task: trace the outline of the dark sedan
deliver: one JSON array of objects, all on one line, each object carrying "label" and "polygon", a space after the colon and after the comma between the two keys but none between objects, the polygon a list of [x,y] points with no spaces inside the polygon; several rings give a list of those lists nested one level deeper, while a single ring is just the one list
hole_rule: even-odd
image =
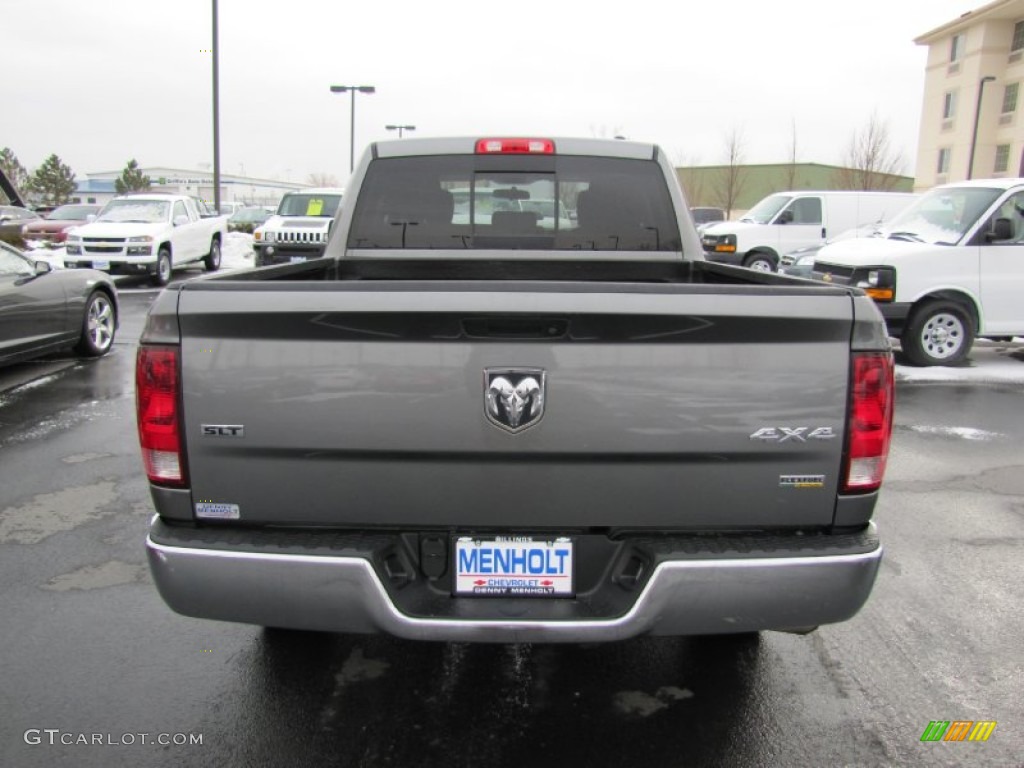
[{"label": "dark sedan", "polygon": [[101,210],[102,206],[87,204],[69,204],[59,206],[44,218],[26,223],[22,230],[22,236],[27,241],[34,241],[48,245],[61,244],[66,240],[68,229],[87,223]]},{"label": "dark sedan", "polygon": [[116,288],[107,274],[93,270],[55,270],[46,261],[32,261],[30,257],[6,243],[0,242],[0,365],[37,357],[72,346],[82,356],[95,357],[106,354],[111,348],[118,325],[118,304]]}]

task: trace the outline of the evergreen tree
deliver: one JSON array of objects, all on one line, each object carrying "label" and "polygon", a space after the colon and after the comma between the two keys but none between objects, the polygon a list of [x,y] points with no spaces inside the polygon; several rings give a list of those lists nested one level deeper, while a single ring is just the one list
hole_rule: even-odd
[{"label": "evergreen tree", "polygon": [[120,194],[135,192],[145,191],[149,189],[151,185],[151,179],[141,172],[135,159],[131,159],[127,164],[119,178],[115,180],[115,189]]},{"label": "evergreen tree", "polygon": [[66,203],[75,190],[75,175],[71,168],[63,163],[56,154],[51,154],[35,172],[31,179],[30,185],[33,193],[43,204],[58,205]]},{"label": "evergreen tree", "polygon": [[8,179],[22,195],[26,195],[29,190],[30,184],[30,179],[27,171],[17,158],[13,151],[8,147],[4,147],[0,152],[0,168],[2,168],[4,174]]}]

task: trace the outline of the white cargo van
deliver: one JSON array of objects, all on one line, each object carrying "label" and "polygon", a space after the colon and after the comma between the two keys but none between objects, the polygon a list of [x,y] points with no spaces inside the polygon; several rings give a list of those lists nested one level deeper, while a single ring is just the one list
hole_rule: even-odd
[{"label": "white cargo van", "polygon": [[739,220],[716,224],[705,229],[701,239],[707,260],[739,265],[762,271],[776,271],[781,255],[801,248],[824,244],[827,239],[850,229],[868,227],[885,221],[909,205],[917,196],[911,193],[863,191],[803,191],[778,192],[761,200]]},{"label": "white cargo van", "polygon": [[951,183],[934,188],[883,226],[874,237],[852,239],[822,247],[816,257],[811,277],[828,282],[860,287],[877,302],[891,336],[899,338],[905,358],[914,365],[957,365],[968,355],[977,336],[1004,340],[1024,334],[1024,178],[998,178]]}]

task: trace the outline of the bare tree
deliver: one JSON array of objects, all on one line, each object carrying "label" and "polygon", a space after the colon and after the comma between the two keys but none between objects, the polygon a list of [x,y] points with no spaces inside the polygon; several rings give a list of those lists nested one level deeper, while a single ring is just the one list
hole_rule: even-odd
[{"label": "bare tree", "polygon": [[724,137],[726,152],[726,164],[721,170],[714,190],[719,206],[725,210],[727,219],[731,217],[732,211],[743,191],[746,179],[745,170],[742,166],[745,150],[742,130],[734,126]]},{"label": "bare tree", "polygon": [[794,190],[796,186],[797,165],[798,149],[797,134],[795,119],[793,119],[791,126],[791,141],[789,151],[788,165],[786,171],[786,179],[785,190]]},{"label": "bare tree", "polygon": [[705,187],[706,174],[696,170],[700,163],[699,156],[688,157],[679,152],[676,157],[675,165],[678,170],[677,174],[679,178],[688,202],[690,206],[700,206],[706,203],[705,196],[706,192]]},{"label": "bare tree", "polygon": [[333,175],[324,173],[310,173],[306,182],[315,187],[337,187],[339,184],[337,177]]},{"label": "bare tree", "polygon": [[880,119],[877,113],[873,113],[863,128],[852,135],[843,158],[843,168],[835,172],[835,182],[838,187],[856,190],[872,190],[889,191],[895,187],[904,164],[903,156],[891,147],[889,125]]}]

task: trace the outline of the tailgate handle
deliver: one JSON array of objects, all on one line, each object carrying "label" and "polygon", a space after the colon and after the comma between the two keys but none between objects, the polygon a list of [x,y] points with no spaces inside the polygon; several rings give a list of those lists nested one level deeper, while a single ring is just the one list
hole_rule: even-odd
[{"label": "tailgate handle", "polygon": [[566,337],[569,330],[569,320],[562,318],[531,317],[527,318],[507,317],[484,317],[482,318],[467,318],[462,321],[463,332],[467,337],[476,338],[519,339],[553,339]]}]

